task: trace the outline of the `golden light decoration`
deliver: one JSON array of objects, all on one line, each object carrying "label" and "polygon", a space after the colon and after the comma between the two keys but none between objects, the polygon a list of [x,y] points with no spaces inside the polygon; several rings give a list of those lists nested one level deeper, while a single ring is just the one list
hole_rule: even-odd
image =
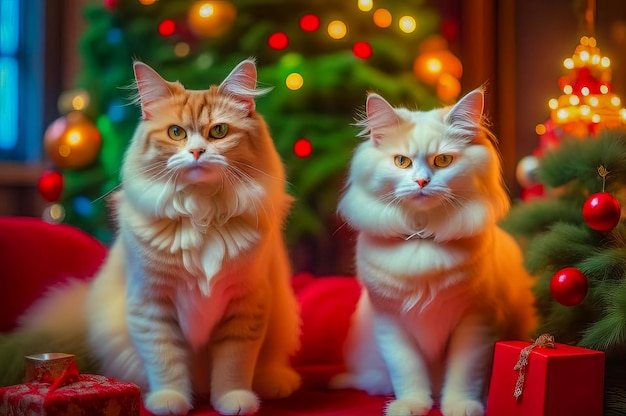
[{"label": "golden light decoration", "polygon": [[54,223],[62,223],[65,218],[65,209],[62,204],[56,203],[52,203],[45,208],[42,214],[42,219],[47,222]]},{"label": "golden light decoration", "polygon": [[358,0],[357,3],[358,3],[357,6],[359,9],[360,10],[365,12],[370,11],[373,7],[373,0]]},{"label": "golden light decoration", "polygon": [[441,36],[437,35],[433,35],[424,40],[420,46],[419,53],[413,64],[413,70],[415,77],[436,89],[437,95],[445,104],[454,102],[460,93],[461,88],[459,79],[461,78],[463,71],[463,67],[460,61],[452,52],[448,50],[447,41]]},{"label": "golden light decoration", "polygon": [[61,93],[57,101],[57,107],[60,114],[66,114],[72,111],[80,111],[86,109],[90,102],[90,96],[87,90],[81,89],[73,89]]},{"label": "golden light decoration", "polygon": [[436,91],[437,95],[444,103],[449,104],[453,103],[457,98],[461,91],[461,84],[458,78],[448,73],[442,73],[437,82]]},{"label": "golden light decoration", "polygon": [[229,1],[222,1],[216,0],[214,1],[198,1],[193,3],[188,12],[188,22],[191,29],[196,35],[202,37],[213,38],[221,36],[231,28],[237,16],[237,8]]},{"label": "golden light decoration", "polygon": [[417,23],[415,19],[411,16],[403,16],[399,19],[398,23],[400,30],[405,33],[411,33],[415,31],[417,27]]},{"label": "golden light decoration", "polygon": [[329,23],[327,27],[327,31],[329,36],[333,39],[339,40],[345,37],[347,33],[347,28],[346,24],[342,21],[338,20],[334,20]]},{"label": "golden light decoration", "polygon": [[286,81],[285,82],[287,87],[291,90],[296,90],[300,89],[303,85],[304,81],[302,75],[298,73],[291,73],[286,77]]},{"label": "golden light decoration", "polygon": [[174,51],[175,55],[179,57],[183,57],[187,56],[190,52],[190,47],[188,43],[184,42],[178,42],[174,47]]},{"label": "golden light decoration", "polygon": [[138,0],[140,4],[148,6],[153,4],[158,0]]},{"label": "golden light decoration", "polygon": [[386,9],[381,9],[376,10],[373,15],[373,20],[375,25],[382,28],[386,28],[390,26],[392,23],[392,16],[390,12]]},{"label": "golden light decoration", "polygon": [[590,36],[582,36],[572,56],[564,59],[563,66],[568,72],[568,76],[563,76],[559,81],[562,93],[559,97],[549,99],[550,117],[553,123],[569,133],[579,137],[595,134],[601,129],[611,127],[626,127],[626,111],[622,106],[622,100],[616,94],[612,93],[610,59],[602,55],[595,38]]},{"label": "golden light decoration", "polygon": [[96,126],[80,112],[74,111],[63,117],[58,118],[47,128],[44,134],[44,146],[48,156],[57,168],[64,169],[72,169],[81,168],[89,165],[95,161],[99,153],[102,142],[102,138],[100,132]]}]

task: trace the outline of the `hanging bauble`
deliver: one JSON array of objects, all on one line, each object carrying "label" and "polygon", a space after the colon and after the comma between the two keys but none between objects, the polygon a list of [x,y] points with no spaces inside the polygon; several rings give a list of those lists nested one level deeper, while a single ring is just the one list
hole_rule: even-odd
[{"label": "hanging bauble", "polygon": [[47,129],[44,135],[44,145],[46,152],[57,168],[64,169],[72,169],[85,167],[94,162],[98,155],[102,141],[101,135],[97,127],[81,113],[75,111],[54,121]]},{"label": "hanging bauble", "polygon": [[218,37],[224,34],[230,29],[236,18],[237,14],[237,9],[230,1],[215,1],[202,1],[194,2],[190,8],[188,14],[188,21],[191,29],[198,37]]},{"label": "hanging bauble", "polygon": [[536,185],[538,182],[536,176],[537,170],[539,166],[539,161],[537,157],[532,155],[530,155],[522,158],[518,163],[516,169],[516,178],[519,184],[523,187],[530,187]]},{"label": "hanging bauble", "polygon": [[621,215],[621,209],[619,201],[614,196],[607,192],[600,192],[590,196],[583,205],[582,212],[584,220],[590,228],[599,231],[607,232],[613,229],[619,222]]},{"label": "hanging bauble", "polygon": [[61,173],[53,170],[42,173],[38,181],[38,190],[42,197],[48,202],[54,202],[58,201],[60,197],[63,190],[63,177]]},{"label": "hanging bauble", "polygon": [[559,303],[565,306],[573,306],[578,305],[583,302],[588,290],[588,279],[581,271],[573,267],[567,267],[556,272],[553,276],[550,282],[550,292],[553,298]]}]

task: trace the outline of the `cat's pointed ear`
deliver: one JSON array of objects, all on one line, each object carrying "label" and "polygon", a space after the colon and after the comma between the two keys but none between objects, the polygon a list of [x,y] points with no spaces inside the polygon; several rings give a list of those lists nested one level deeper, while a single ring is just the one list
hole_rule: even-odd
[{"label": "cat's pointed ear", "polygon": [[238,64],[224,80],[219,87],[219,91],[230,94],[248,106],[249,111],[255,111],[255,103],[254,98],[259,95],[265,94],[270,89],[257,89],[257,71],[254,59],[247,59]]},{"label": "cat's pointed ear", "polygon": [[479,88],[470,92],[460,99],[452,108],[446,116],[446,122],[451,125],[456,125],[467,128],[474,129],[482,124],[482,120],[484,107],[484,88]]},{"label": "cat's pointed ear", "polygon": [[366,102],[366,110],[365,131],[362,133],[369,133],[369,135],[376,144],[385,137],[386,132],[388,129],[398,125],[400,120],[393,107],[380,95],[373,93],[368,95]]},{"label": "cat's pointed ear", "polygon": [[133,67],[138,95],[138,100],[141,105],[142,115],[142,119],[147,120],[151,119],[151,106],[158,100],[169,96],[173,93],[170,88],[170,84],[161,77],[156,71],[146,64],[139,61],[135,61]]}]

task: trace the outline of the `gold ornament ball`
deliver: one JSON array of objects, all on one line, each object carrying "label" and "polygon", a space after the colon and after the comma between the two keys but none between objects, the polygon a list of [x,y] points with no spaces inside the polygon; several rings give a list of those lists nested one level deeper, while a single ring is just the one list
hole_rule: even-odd
[{"label": "gold ornament ball", "polygon": [[213,38],[221,36],[229,30],[236,18],[237,14],[237,9],[230,1],[216,1],[198,1],[193,3],[188,12],[188,21],[191,29],[197,36],[204,37]]},{"label": "gold ornament ball", "polygon": [[94,124],[81,113],[75,111],[54,121],[46,130],[44,136],[44,146],[47,154],[57,168],[62,169],[74,169],[86,167],[95,161],[99,153],[102,142],[102,138],[99,130]]}]

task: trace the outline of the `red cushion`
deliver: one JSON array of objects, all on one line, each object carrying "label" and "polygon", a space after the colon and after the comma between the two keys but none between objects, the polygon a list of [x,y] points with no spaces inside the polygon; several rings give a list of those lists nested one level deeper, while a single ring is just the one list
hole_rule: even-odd
[{"label": "red cushion", "polygon": [[47,223],[38,218],[16,217],[0,217],[0,305],[2,312],[0,316],[0,332],[7,332],[15,326],[16,319],[50,285],[70,277],[77,278],[85,278],[93,275],[102,262],[106,254],[106,247],[88,234],[68,225]]}]

